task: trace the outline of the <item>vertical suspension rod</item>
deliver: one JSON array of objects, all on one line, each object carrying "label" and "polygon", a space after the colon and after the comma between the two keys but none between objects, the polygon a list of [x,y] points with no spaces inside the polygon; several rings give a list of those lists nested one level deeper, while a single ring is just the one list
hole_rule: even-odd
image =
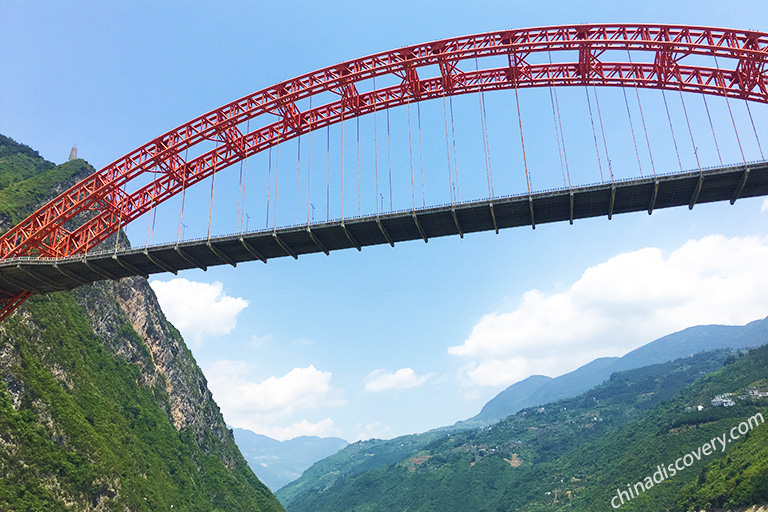
[{"label": "vertical suspension rod", "polygon": [[604,147],[608,168],[611,181],[612,185],[614,182],[614,176],[613,178],[611,159],[610,159],[607,145],[607,141],[601,114],[601,111],[596,87],[593,84],[593,90],[595,97],[598,116]]},{"label": "vertical suspension rod", "polygon": [[706,94],[701,94],[703,99],[709,123],[713,137],[713,139],[716,149],[718,157],[721,167],[724,165],[719,147],[716,136],[714,127],[708,106],[708,103],[706,99]]},{"label": "vertical suspension rod", "polygon": [[[209,213],[208,226],[208,232],[207,237],[209,241],[211,237],[212,215],[213,201],[214,197],[215,179],[217,171],[217,158],[218,157],[214,156],[214,162],[211,185],[211,192]],[[218,140],[215,147],[218,149]]]},{"label": "vertical suspension rod", "polygon": [[453,184],[453,176],[451,168],[451,159],[449,143],[448,127],[447,112],[445,97],[443,97],[444,122],[445,128],[446,153],[447,161],[448,172],[449,182],[449,188],[451,205],[455,204],[454,203]]},{"label": "vertical suspension rod", "polygon": [[389,190],[390,208],[390,212],[394,211],[393,206],[392,176],[391,146],[390,123],[390,116],[389,109],[386,110],[387,132],[387,146],[388,158]]},{"label": "vertical suspension rod", "polygon": [[272,149],[270,146],[268,157],[268,173],[267,190],[266,213],[266,218],[265,229],[268,228],[269,221],[270,203],[270,197],[271,193],[270,189],[271,183],[272,156]]},{"label": "vertical suspension rod", "polygon": [[604,178],[598,144],[596,130],[594,123],[593,115],[591,107],[591,103],[588,88],[585,84],[584,89],[587,100],[588,108],[593,135],[594,142],[595,146],[597,159],[601,182],[604,182]]},{"label": "vertical suspension rod", "polygon": [[671,118],[665,93],[663,87],[661,90],[664,104],[670,130],[679,166],[680,171],[682,172],[683,168],[678,148]]},{"label": "vertical suspension rod", "polygon": [[307,202],[307,224],[310,225],[311,215],[311,168],[312,132],[312,120],[311,116],[312,108],[312,96],[310,96],[309,103],[309,109],[310,115],[309,119],[308,136],[308,179]]},{"label": "vertical suspension rod", "polygon": [[535,221],[531,188],[530,178],[527,164],[527,160],[525,148],[523,130],[517,84],[515,81],[515,88],[514,86],[520,134],[522,151],[527,188],[529,199],[529,205],[532,229],[535,229]]},{"label": "vertical suspension rod", "polygon": [[456,198],[457,202],[460,202],[460,195],[459,176],[457,156],[456,146],[455,127],[453,110],[452,101],[452,96],[449,96],[449,105],[451,125],[452,143],[453,148],[454,166],[455,179],[456,191]]},{"label": "vertical suspension rod", "polygon": [[752,116],[750,106],[749,108],[749,103],[745,98],[744,100],[745,104],[748,114],[753,130],[758,147],[762,160],[766,159],[765,158],[759,138],[757,130]]}]

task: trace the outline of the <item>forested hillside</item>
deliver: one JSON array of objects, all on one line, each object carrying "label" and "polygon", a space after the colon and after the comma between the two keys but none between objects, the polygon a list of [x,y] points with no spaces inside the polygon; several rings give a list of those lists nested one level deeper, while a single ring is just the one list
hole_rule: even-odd
[{"label": "forested hillside", "polygon": [[456,423],[457,427],[477,427],[489,425],[519,411],[524,408],[574,396],[588,390],[604,381],[615,372],[661,363],[700,352],[726,348],[749,348],[768,343],[768,319],[754,321],[744,326],[707,325],[691,327],[668,335],[642,346],[620,357],[596,359],[572,372],[553,378],[537,375],[530,377],[507,388],[487,403],[478,415],[468,420]]},{"label": "forested hillside", "polygon": [[[211,395],[205,379],[177,330],[166,320],[148,283],[139,277],[113,282],[102,282],[65,292],[33,297],[0,325],[0,510],[16,511],[99,510],[278,511],[282,508],[268,489],[254,476],[236,446]],[[0,135],[0,232],[5,231],[41,204],[94,170],[83,160],[75,160],[59,166],[43,160],[35,151]]]},{"label": "forested hillside", "polygon": [[275,491],[297,478],[314,463],[335,453],[349,444],[345,440],[338,438],[324,438],[312,436],[302,436],[283,441],[279,441],[253,432],[245,429],[235,428],[233,431],[236,443],[251,468],[261,481],[271,489]]},{"label": "forested hillside", "polygon": [[[709,352],[663,364],[615,373],[608,381],[580,396],[526,409],[490,427],[449,433],[413,450],[395,462],[332,481],[318,481],[316,486],[303,478],[277,493],[289,512],[373,510],[462,511],[572,511],[609,510],[616,493],[654,473],[659,465],[667,465],[758,413],[768,418],[768,400],[740,400],[734,407],[712,407],[711,398],[723,393],[746,393],[748,386],[768,390],[768,345],[747,353]],[[768,502],[768,443],[764,443],[768,427],[760,424],[725,450],[715,452],[621,505],[622,510],[671,510],[682,511],[720,506],[732,507]]]}]

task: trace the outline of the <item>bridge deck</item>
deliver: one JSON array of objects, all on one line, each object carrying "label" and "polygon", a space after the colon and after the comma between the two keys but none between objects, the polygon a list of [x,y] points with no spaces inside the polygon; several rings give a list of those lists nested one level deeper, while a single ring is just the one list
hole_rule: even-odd
[{"label": "bridge deck", "polygon": [[749,164],[698,171],[609,183],[528,195],[500,198],[357,218],[242,234],[114,252],[110,251],[60,259],[17,258],[0,262],[0,289],[15,294],[25,290],[41,293],[69,289],[95,281],[199,268],[257,260],[266,261],[273,258],[331,251],[483,231],[665,208],[768,195],[768,161]]}]

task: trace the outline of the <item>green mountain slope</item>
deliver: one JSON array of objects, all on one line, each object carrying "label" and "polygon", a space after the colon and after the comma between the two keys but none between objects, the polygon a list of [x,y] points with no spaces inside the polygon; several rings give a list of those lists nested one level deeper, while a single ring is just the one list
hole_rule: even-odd
[{"label": "green mountain slope", "polygon": [[676,505],[677,510],[689,510],[716,507],[735,507],[768,502],[768,428],[755,428],[744,440],[730,448],[726,457],[717,461],[713,461],[700,471],[696,481],[689,482],[678,494]]},{"label": "green mountain slope", "polygon": [[30,214],[40,205],[54,197],[90,174],[93,170],[84,160],[74,160],[58,166],[44,160],[35,151],[0,134],[0,233],[4,232]]},{"label": "green mountain slope", "polygon": [[[647,417],[611,432],[599,441],[585,445],[561,458],[557,462],[540,469],[545,479],[536,480],[539,486],[561,496],[565,494],[570,497],[556,504],[552,498],[533,500],[526,505],[528,510],[605,510],[619,489],[624,490],[651,475],[661,466],[673,464],[687,453],[696,452],[705,444],[728,433],[742,422],[757,414],[768,419],[768,401],[739,400],[735,407],[711,407],[711,398],[725,392],[742,392],[746,386],[763,383],[768,372],[768,346],[763,346],[736,360],[730,359],[722,369],[702,378],[653,410]],[[718,498],[721,503],[731,507],[768,503],[768,493],[753,493],[749,496],[738,496],[728,489],[723,480],[713,480],[724,475],[738,482],[755,478],[748,472],[756,470],[757,476],[753,483],[768,478],[765,463],[768,445],[761,444],[767,425],[757,424],[752,432],[728,443],[725,451],[718,449],[709,455],[701,455],[701,460],[693,459],[693,464],[621,505],[621,510],[639,511],[654,510],[691,511],[691,491],[702,491],[696,505],[713,511],[715,493],[702,487],[707,477],[707,465],[724,469],[720,475],[710,474],[714,486],[723,492]],[[733,455],[741,453],[757,454],[745,467],[743,455],[734,462]],[[509,501],[514,495],[509,489],[498,503]],[[520,481],[521,486],[532,484],[532,480]],[[698,411],[698,405],[704,405],[704,410]]]},{"label": "green mountain slope", "polygon": [[11,184],[24,180],[40,173],[53,167],[53,164],[42,159],[38,153],[32,149],[22,144],[16,142],[10,138],[0,134],[0,160],[3,164],[2,171],[0,174],[0,190],[7,188]]},{"label": "green mountain slope", "polygon": [[524,408],[566,398],[584,392],[601,383],[614,372],[647,366],[683,357],[700,352],[725,348],[749,348],[768,343],[768,319],[753,321],[745,326],[729,326],[717,325],[695,326],[663,337],[636,349],[619,358],[599,358],[567,374],[554,378],[534,376],[512,385],[498,394],[486,404],[477,416],[456,424],[460,427],[473,427],[487,425],[500,420]]},{"label": "green mountain slope", "polygon": [[[281,507],[269,490],[254,476],[236,446],[207,387],[206,381],[178,332],[166,320],[147,281],[133,277],[117,282],[102,282],[65,292],[33,297],[0,325],[0,510],[19,511],[95,510],[281,511]],[[58,166],[44,162],[31,150],[2,137],[0,152],[0,183],[8,183],[0,192],[0,232],[94,169],[80,159]]]},{"label": "green mountain slope", "polygon": [[348,445],[348,441],[338,438],[322,438],[314,436],[301,436],[290,440],[280,441],[253,432],[245,429],[235,428],[233,431],[236,443],[251,468],[261,481],[271,489],[275,490],[300,477],[303,472],[316,462],[332,455]]},{"label": "green mountain slope", "polygon": [[421,434],[403,436],[387,441],[375,439],[353,443],[333,455],[315,463],[302,474],[301,478],[290,483],[277,491],[276,495],[286,508],[293,507],[318,507],[328,496],[328,492],[333,493],[348,480],[398,462],[411,454],[419,452],[427,445],[444,436],[444,432],[434,431]]},{"label": "green mountain slope", "polygon": [[481,414],[467,421],[459,422],[453,426],[391,440],[374,440],[351,445],[328,459],[319,462],[309,469],[297,480],[280,489],[276,494],[284,505],[291,507],[295,499],[305,493],[321,493],[348,478],[379,467],[384,467],[417,452],[435,440],[453,432],[487,426],[493,423],[488,417],[503,418],[524,408],[574,396],[591,388],[607,379],[613,372],[641,367],[653,363],[719,348],[731,348],[754,347],[768,342],[768,319],[762,319],[743,326],[697,326],[666,336],[637,349],[620,358],[600,358],[570,373],[554,379],[542,376],[533,376],[510,387],[485,405]]},{"label": "green mountain slope", "polygon": [[[729,357],[724,368],[704,378],[702,374],[719,369],[726,357],[726,351],[709,352],[676,361],[617,373],[608,381],[580,396],[521,411],[490,427],[449,433],[392,463],[355,476],[339,479],[328,487],[305,485],[303,492],[292,495],[279,491],[278,496],[289,512],[316,511],[435,511],[452,510],[475,511],[510,511],[611,510],[610,501],[619,489],[652,474],[658,464],[668,464],[759,411],[768,417],[767,403],[745,403],[729,408],[711,408],[710,401],[715,394],[740,390],[766,377],[768,346],[740,358]],[[692,481],[697,484],[705,463],[726,460],[724,468],[714,467],[700,478],[712,478],[712,495],[723,488],[719,483],[720,474],[728,474],[734,485],[744,482],[745,470],[717,453],[622,506],[622,510],[688,510],[681,500]],[[764,469],[751,476],[743,491],[756,503],[765,473]],[[741,463],[766,448],[748,436],[737,445],[748,454],[739,458]],[[719,498],[723,503],[734,502],[734,492],[726,491]],[[702,412],[695,409],[698,404],[708,405]],[[706,492],[698,501],[711,498]]]}]

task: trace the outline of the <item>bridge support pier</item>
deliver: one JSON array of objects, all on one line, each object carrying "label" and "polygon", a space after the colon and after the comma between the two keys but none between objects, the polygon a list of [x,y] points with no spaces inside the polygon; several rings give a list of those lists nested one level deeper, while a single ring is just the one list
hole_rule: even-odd
[{"label": "bridge support pier", "polygon": [[654,180],[654,186],[652,195],[651,200],[648,211],[648,214],[651,215],[655,206],[659,188],[659,182],[658,180]]},{"label": "bridge support pier", "polygon": [[248,252],[256,258],[266,264],[268,259],[261,254],[250,244],[241,236],[239,240],[241,244],[246,250]]},{"label": "bridge support pier", "polygon": [[17,264],[16,267],[18,269],[35,280],[47,286],[53,287],[57,287],[58,285],[49,279],[42,276],[38,273],[29,269],[25,268],[20,264]]},{"label": "bridge support pier", "polygon": [[308,226],[307,228],[307,232],[313,242],[324,254],[329,255],[329,251],[328,250],[319,240],[314,234]]},{"label": "bridge support pier", "polygon": [[455,208],[456,207],[452,207],[451,210],[452,216],[456,226],[460,238],[463,238],[464,233],[459,222]]},{"label": "bridge support pier", "polygon": [[536,225],[535,224],[535,220],[533,204],[533,200],[531,196],[529,196],[529,208],[531,219],[531,223],[532,229],[536,230],[535,229]]},{"label": "bridge support pier", "polygon": [[230,258],[220,250],[213,246],[210,241],[206,245],[212,253],[224,263],[228,264],[236,268],[237,263]]},{"label": "bridge support pier", "polygon": [[689,205],[689,209],[692,210],[696,203],[700,194],[701,190],[703,186],[704,178],[702,174],[700,174],[699,178]]},{"label": "bridge support pier", "polygon": [[747,181],[750,171],[749,167],[745,165],[745,169],[740,181],[733,195],[730,200],[730,204],[733,205],[740,196]]},{"label": "bridge support pier", "polygon": [[298,259],[298,255],[279,237],[276,232],[273,232],[273,237],[280,247],[290,256],[297,260]]},{"label": "bridge support pier", "polygon": [[154,257],[147,252],[146,248],[143,254],[144,254],[148,261],[158,268],[164,271],[172,273],[177,276],[179,272],[167,264],[163,262],[158,258]]},{"label": "bridge support pier", "polygon": [[90,283],[88,281],[67,270],[60,267],[58,263],[54,263],[54,267],[58,272],[65,277],[73,280],[77,282],[81,285]]},{"label": "bridge support pier", "polygon": [[148,279],[149,275],[141,270],[125,261],[116,255],[113,255],[113,259],[123,268],[133,275],[137,275],[143,277],[144,279]]},{"label": "bridge support pier", "polygon": [[207,267],[199,262],[184,251],[180,247],[176,246],[174,250],[180,257],[190,264],[207,272]]},{"label": "bridge support pier", "polygon": [[615,204],[616,191],[616,187],[612,185],[611,190],[610,202],[609,204],[608,219],[611,220],[612,218],[613,213]]},{"label": "bridge support pier", "polygon": [[499,234],[499,230],[497,221],[494,209],[493,204],[492,202],[489,202],[489,206],[495,232],[495,234]]},{"label": "bridge support pier", "polygon": [[[23,284],[8,276],[2,276],[1,278],[0,276],[0,281],[2,281],[14,288],[25,290],[26,286]],[[2,296],[2,290],[0,290],[0,296]]]},{"label": "bridge support pier", "polygon": [[95,274],[100,276],[105,279],[114,281],[118,281],[120,279],[113,275],[102,269],[98,268],[94,266],[84,258],[82,261],[89,270]]},{"label": "bridge support pier", "polygon": [[341,227],[350,243],[359,251],[361,251],[361,247],[359,244],[349,231],[343,221],[342,220]]},{"label": "bridge support pier", "polygon": [[386,229],[383,225],[378,217],[377,216],[376,222],[381,232],[384,236],[386,240],[390,245],[392,247],[394,247],[394,243]]},{"label": "bridge support pier", "polygon": [[415,212],[415,210],[412,214],[412,217],[419,233],[421,237],[424,241],[426,243],[428,243],[428,239],[424,231],[423,230],[421,225]]}]

